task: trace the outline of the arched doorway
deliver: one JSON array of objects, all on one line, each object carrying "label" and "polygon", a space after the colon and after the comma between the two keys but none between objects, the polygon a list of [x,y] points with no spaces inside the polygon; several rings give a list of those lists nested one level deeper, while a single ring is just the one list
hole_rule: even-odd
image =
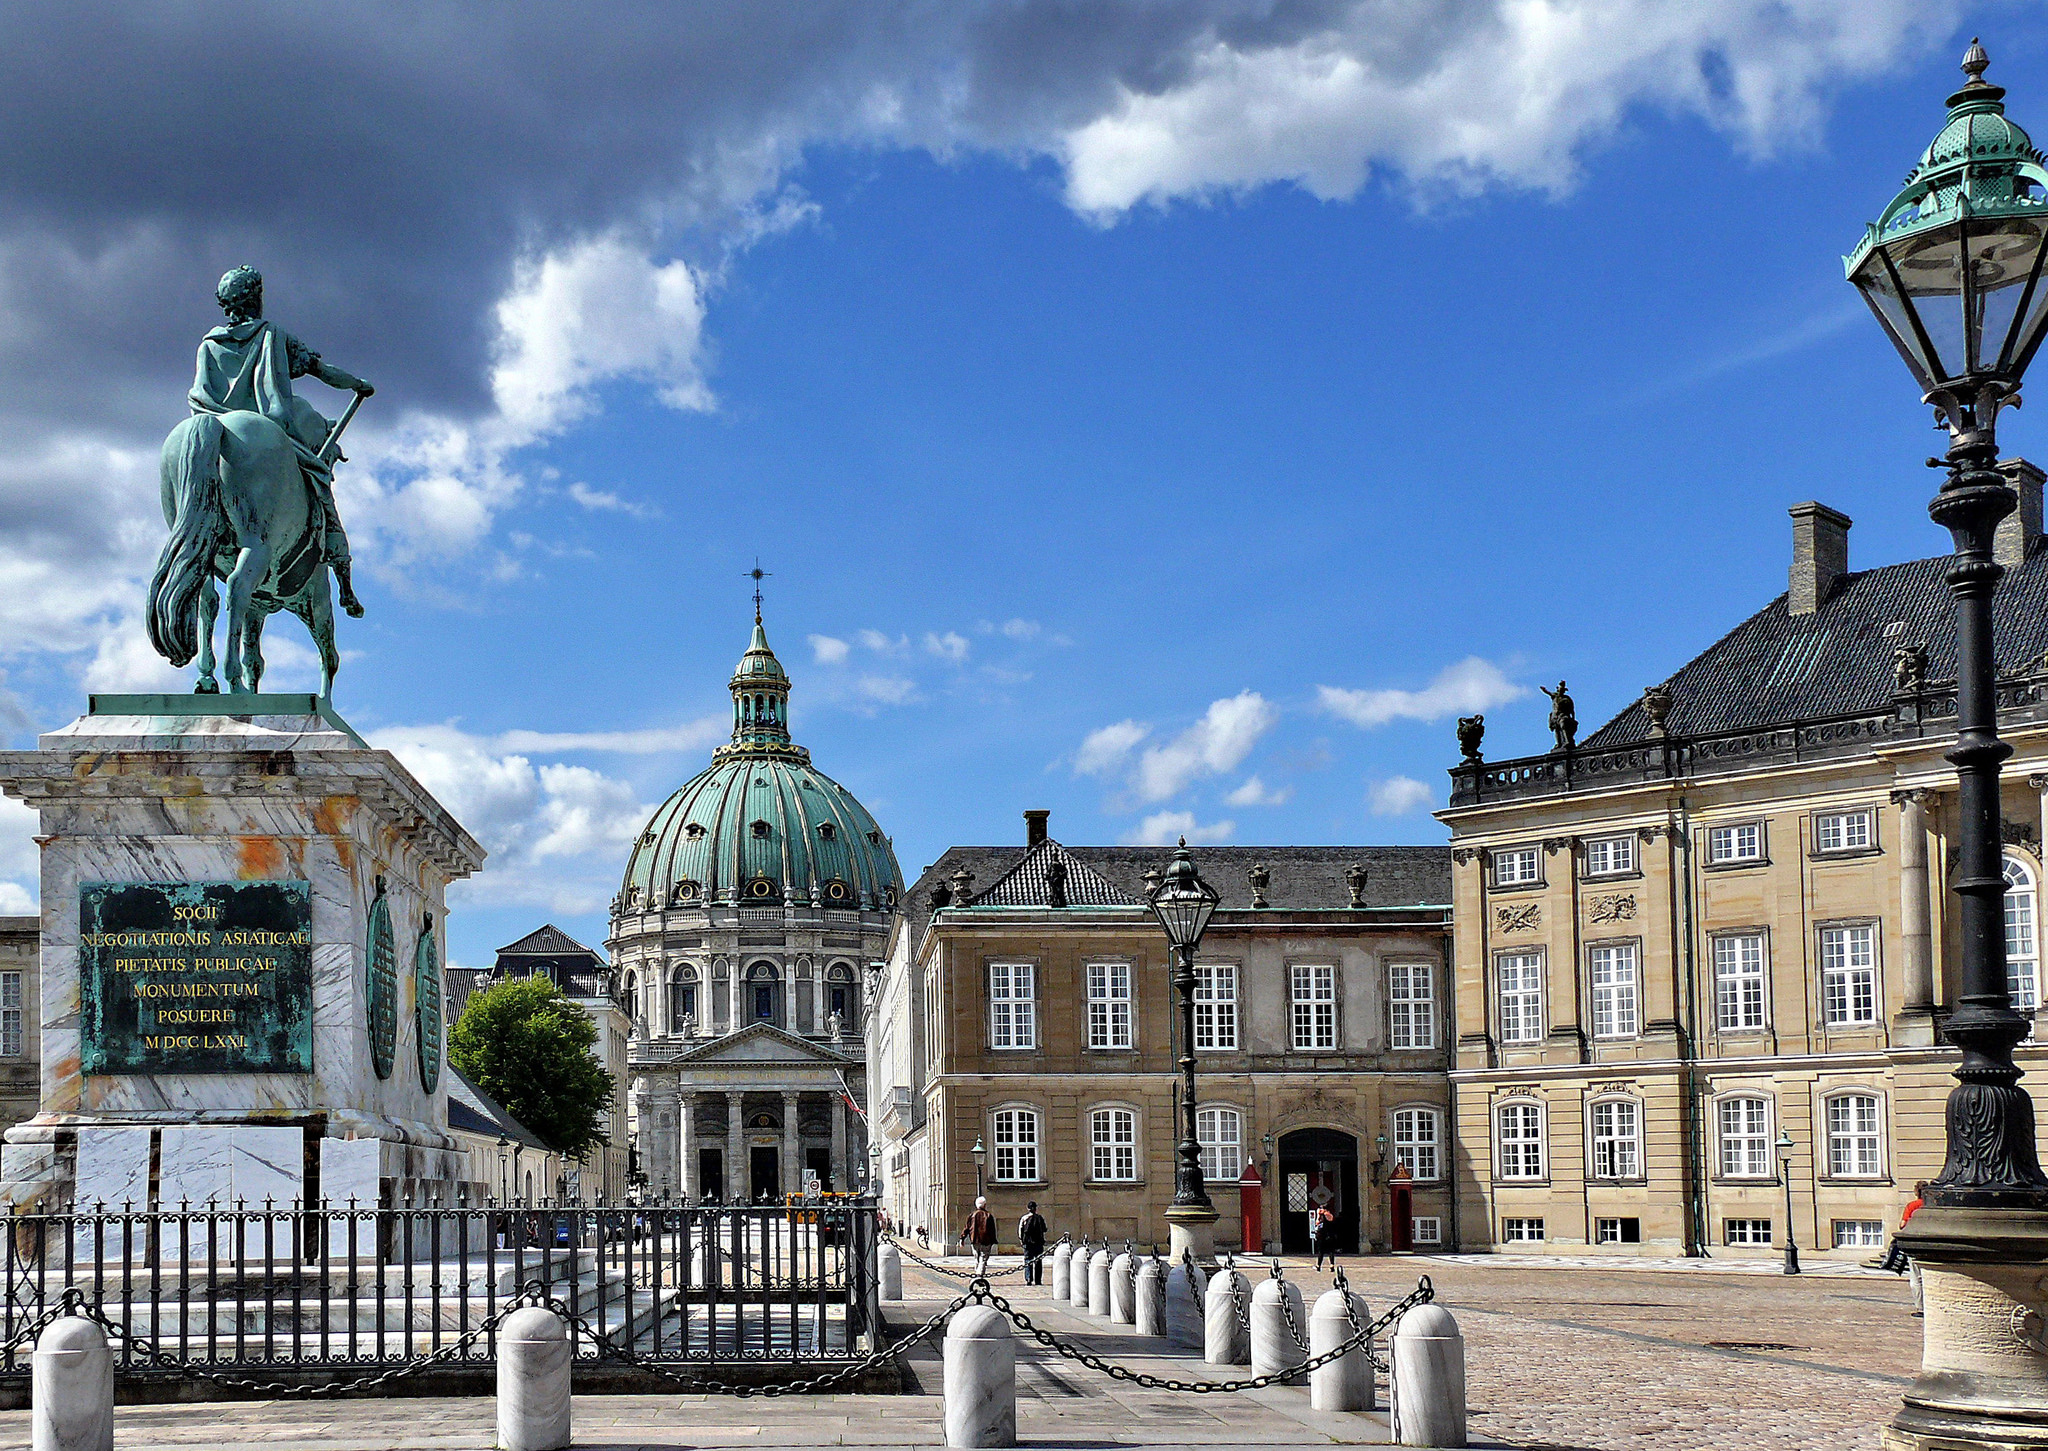
[{"label": "arched doorway", "polygon": [[1357,1187],[1358,1148],[1356,1138],[1339,1130],[1309,1127],[1282,1135],[1278,1142],[1281,1245],[1286,1253],[1306,1253],[1309,1249],[1309,1213],[1316,1205],[1327,1205],[1335,1217],[1331,1230],[1331,1240],[1339,1253],[1358,1253],[1360,1225],[1360,1208]]}]

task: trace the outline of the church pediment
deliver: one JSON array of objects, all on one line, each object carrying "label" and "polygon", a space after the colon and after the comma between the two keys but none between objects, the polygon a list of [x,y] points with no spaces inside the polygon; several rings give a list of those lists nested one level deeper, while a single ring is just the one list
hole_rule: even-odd
[{"label": "church pediment", "polygon": [[795,1037],[771,1025],[758,1023],[719,1039],[674,1060],[678,1064],[710,1065],[722,1063],[748,1063],[771,1062],[824,1065],[840,1068],[850,1066],[849,1057]]}]

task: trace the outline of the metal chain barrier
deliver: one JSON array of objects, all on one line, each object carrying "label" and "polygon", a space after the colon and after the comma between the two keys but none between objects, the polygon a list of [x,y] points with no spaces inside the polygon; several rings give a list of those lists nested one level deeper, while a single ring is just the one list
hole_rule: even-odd
[{"label": "metal chain barrier", "polygon": [[[1283,1291],[1277,1298],[1285,1326],[1297,1349],[1306,1352],[1310,1349],[1309,1343],[1292,1315],[1291,1300]],[[1281,1268],[1277,1260],[1273,1262],[1272,1279],[1282,1280]]]},{"label": "metal chain barrier", "polygon": [[986,1277],[980,1277],[971,1271],[958,1270],[942,1265],[918,1255],[890,1236],[884,1235],[883,1239],[895,1245],[900,1255],[929,1270],[942,1275],[971,1282],[980,1278],[993,1279],[1020,1273],[1030,1264],[1044,1260],[1049,1257],[1042,1253],[1038,1256],[1028,1257],[1018,1265],[991,1272]]}]

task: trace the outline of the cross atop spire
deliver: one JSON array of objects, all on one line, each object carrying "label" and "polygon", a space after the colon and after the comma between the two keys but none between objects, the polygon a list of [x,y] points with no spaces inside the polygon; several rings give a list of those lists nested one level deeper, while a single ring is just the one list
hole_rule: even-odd
[{"label": "cross atop spire", "polygon": [[762,612],[763,594],[759,583],[765,578],[772,577],[771,573],[763,570],[757,557],[754,567],[742,576],[753,579],[755,585],[752,596],[755,608],[755,622],[759,625],[762,621]]}]

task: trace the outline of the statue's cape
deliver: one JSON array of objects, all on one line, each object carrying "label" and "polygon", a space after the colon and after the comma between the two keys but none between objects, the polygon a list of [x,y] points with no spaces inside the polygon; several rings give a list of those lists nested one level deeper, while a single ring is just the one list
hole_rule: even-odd
[{"label": "statue's cape", "polygon": [[316,463],[318,440],[309,443],[296,429],[288,336],[264,318],[216,327],[203,340],[198,351],[195,381],[187,397],[193,411],[219,414],[245,410],[261,414],[279,425],[293,442],[303,464],[328,474],[332,466]]}]

